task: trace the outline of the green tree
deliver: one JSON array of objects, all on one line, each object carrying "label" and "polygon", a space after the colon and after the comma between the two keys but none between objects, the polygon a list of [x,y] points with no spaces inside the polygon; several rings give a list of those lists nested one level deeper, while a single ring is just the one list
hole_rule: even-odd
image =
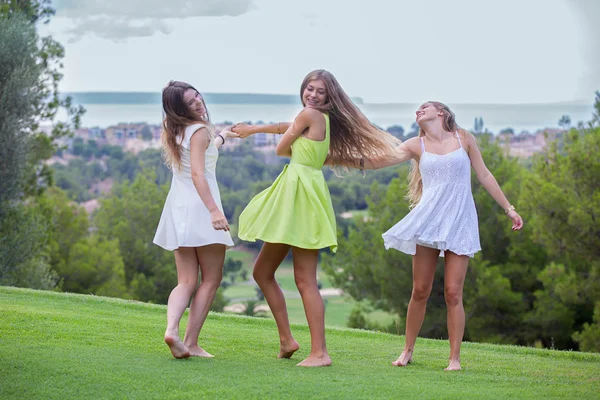
[{"label": "green tree", "polygon": [[87,237],[90,225],[88,216],[85,210],[77,204],[70,201],[65,192],[55,187],[51,187],[36,199],[36,206],[38,213],[44,217],[47,226],[46,235],[46,252],[49,258],[49,263],[53,270],[60,276],[64,277],[64,269],[69,262],[69,255],[71,251],[71,247],[80,240]]},{"label": "green tree", "polygon": [[62,270],[62,287],[65,292],[86,293],[112,297],[127,297],[127,289],[125,283],[124,265],[120,253],[118,240],[104,240],[97,235],[93,235],[82,239],[72,245],[70,249],[68,261]]},{"label": "green tree", "polygon": [[546,152],[534,159],[533,171],[524,184],[524,197],[529,200],[523,204],[528,216],[534,240],[546,248],[553,262],[547,263],[537,276],[542,285],[535,293],[535,305],[529,317],[531,322],[538,327],[538,339],[547,345],[563,348],[577,347],[572,339],[584,341],[584,334],[572,335],[576,331],[589,330],[592,325],[595,305],[600,299],[600,226],[599,222],[600,198],[600,160],[598,156],[600,149],[600,128],[594,127],[587,130],[573,130],[565,136],[563,146],[560,150],[557,142],[551,143]]},{"label": "green tree", "polygon": [[[38,38],[35,23],[47,22],[54,12],[48,0],[8,0],[0,3],[0,91],[0,233],[0,280],[5,284],[25,285],[40,288],[53,288],[56,282],[49,269],[46,255],[42,252],[45,243],[43,238],[46,227],[42,217],[35,214],[35,208],[30,207],[23,199],[43,192],[52,182],[50,168],[44,163],[58,148],[56,140],[68,134],[78,125],[83,109],[72,106],[69,98],[60,99],[57,88],[62,76],[59,71],[64,49],[50,37]],[[53,131],[47,134],[40,129],[41,122],[55,121]],[[67,111],[68,121],[56,122],[57,111],[62,108]]]},{"label": "green tree", "polygon": [[[24,32],[25,42],[12,34],[2,35],[2,43],[8,46],[16,45],[20,47],[18,52],[9,53],[17,58],[13,65],[19,65],[19,57],[26,58],[25,65],[29,66],[32,58],[35,63],[35,72],[28,72],[27,85],[23,86],[17,96],[11,96],[11,92],[6,93],[6,99],[15,100],[21,96],[23,102],[21,118],[19,120],[18,134],[27,136],[30,143],[27,155],[27,167],[24,171],[24,193],[29,195],[40,193],[52,184],[51,168],[43,162],[59,149],[57,140],[70,134],[79,126],[81,116],[84,112],[83,107],[73,105],[70,97],[63,97],[59,94],[58,85],[63,76],[61,72],[64,48],[51,37],[39,37],[34,23],[40,22],[47,23],[54,14],[50,0],[9,0],[0,5],[0,23],[9,27],[17,21],[27,20],[29,25],[28,32]],[[41,123],[53,121],[53,128],[49,134],[40,129]],[[59,110],[65,110],[68,120],[58,121],[56,117]],[[7,77],[20,77],[10,73],[11,67],[5,70],[3,65],[2,72],[7,71]],[[35,80],[31,81],[31,74],[35,76]],[[5,95],[4,86],[1,94]]]},{"label": "green tree", "polygon": [[111,196],[101,200],[101,206],[94,219],[95,225],[100,236],[110,240],[118,240],[119,247],[125,270],[125,281],[133,298],[145,301],[151,301],[159,303],[166,303],[170,292],[177,283],[176,270],[172,252],[168,252],[152,243],[168,190],[166,185],[160,186],[156,185],[156,175],[151,171],[147,170],[137,175],[133,182],[125,182],[114,187]]},{"label": "green tree", "polygon": [[35,118],[36,112],[35,104],[36,97],[32,90],[38,85],[43,70],[36,59],[37,37],[34,26],[26,20],[24,16],[14,12],[4,3],[0,7],[0,96],[0,284],[30,287],[42,289],[52,289],[56,284],[56,276],[51,273],[45,254],[43,255],[45,226],[44,219],[34,209],[22,201],[27,186],[22,183],[26,178],[32,150],[35,144],[27,129],[28,124]]}]

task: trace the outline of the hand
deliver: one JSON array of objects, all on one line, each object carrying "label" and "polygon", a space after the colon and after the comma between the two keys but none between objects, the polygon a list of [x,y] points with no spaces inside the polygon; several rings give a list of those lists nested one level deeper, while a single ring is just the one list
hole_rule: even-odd
[{"label": "hand", "polygon": [[520,230],[523,226],[523,221],[521,217],[515,210],[511,210],[507,215],[512,220],[513,224],[512,229],[513,231]]},{"label": "hand", "polygon": [[253,134],[251,125],[243,123],[238,123],[232,127],[232,131],[238,135],[238,137],[242,138],[242,139],[247,137]]},{"label": "hand", "polygon": [[239,138],[239,135],[236,133],[232,131],[233,126],[228,126],[224,128],[223,128],[220,133],[225,139],[234,138]]},{"label": "hand", "polygon": [[230,229],[229,225],[226,218],[222,212],[217,208],[218,209],[216,209],[210,213],[211,221],[212,225],[215,230],[220,230],[229,231]]}]

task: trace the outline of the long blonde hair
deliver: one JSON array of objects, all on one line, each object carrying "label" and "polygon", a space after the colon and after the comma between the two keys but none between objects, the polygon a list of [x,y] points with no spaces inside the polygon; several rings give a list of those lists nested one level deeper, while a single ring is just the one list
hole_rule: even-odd
[{"label": "long blonde hair", "polygon": [[[180,169],[181,163],[181,156],[180,149],[186,127],[196,123],[203,123],[207,125],[209,132],[213,131],[210,121],[210,116],[205,103],[206,115],[199,120],[189,109],[183,98],[186,91],[191,89],[199,93],[193,86],[184,82],[176,81],[170,81],[166,87],[162,90],[162,103],[164,115],[161,136],[163,156],[168,167],[174,169]],[[180,140],[178,144],[178,136]]]},{"label": "long blonde hair", "polygon": [[370,158],[388,155],[394,148],[400,144],[399,140],[387,132],[381,130],[374,126],[354,104],[331,73],[325,70],[320,69],[311,72],[305,77],[301,85],[300,94],[303,106],[306,106],[303,97],[304,92],[309,82],[318,79],[324,82],[327,93],[326,103],[315,108],[322,112],[329,114],[331,135],[329,153],[329,158],[333,166],[356,167],[359,157]]},{"label": "long blonde hair", "polygon": [[[411,169],[408,176],[409,183],[406,198],[410,204],[410,209],[417,205],[421,198],[423,185],[422,184],[422,178],[419,167],[419,163],[413,159]],[[462,142],[466,143],[467,134],[468,132],[459,127],[456,122],[455,115],[448,106],[440,102],[434,101],[429,101],[425,103],[429,103],[444,114],[442,125],[443,129],[448,132],[459,132]],[[419,130],[419,137],[425,136],[426,132],[421,128]]]}]

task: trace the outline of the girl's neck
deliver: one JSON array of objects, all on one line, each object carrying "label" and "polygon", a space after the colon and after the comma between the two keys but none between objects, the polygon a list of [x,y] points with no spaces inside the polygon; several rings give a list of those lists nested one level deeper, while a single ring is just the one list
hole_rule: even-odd
[{"label": "girl's neck", "polygon": [[425,133],[427,138],[435,142],[441,142],[454,135],[452,132],[446,131],[438,121],[432,121],[432,123],[425,123],[422,128]]}]

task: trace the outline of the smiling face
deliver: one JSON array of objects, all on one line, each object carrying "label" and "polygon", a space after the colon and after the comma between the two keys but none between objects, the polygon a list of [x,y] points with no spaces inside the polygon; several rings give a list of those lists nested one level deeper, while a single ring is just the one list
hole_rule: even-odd
[{"label": "smiling face", "polygon": [[327,101],[327,91],[325,83],[320,79],[316,79],[309,81],[302,95],[302,99],[305,106],[312,106],[312,107],[324,105]]},{"label": "smiling face", "polygon": [[203,120],[207,112],[203,97],[194,89],[187,89],[183,95],[183,100],[185,105],[187,106],[190,113],[199,120]]},{"label": "smiling face", "polygon": [[425,122],[435,120],[433,119],[439,118],[443,116],[443,112],[437,109],[433,104],[429,103],[423,103],[416,112],[416,122],[420,125]]}]

